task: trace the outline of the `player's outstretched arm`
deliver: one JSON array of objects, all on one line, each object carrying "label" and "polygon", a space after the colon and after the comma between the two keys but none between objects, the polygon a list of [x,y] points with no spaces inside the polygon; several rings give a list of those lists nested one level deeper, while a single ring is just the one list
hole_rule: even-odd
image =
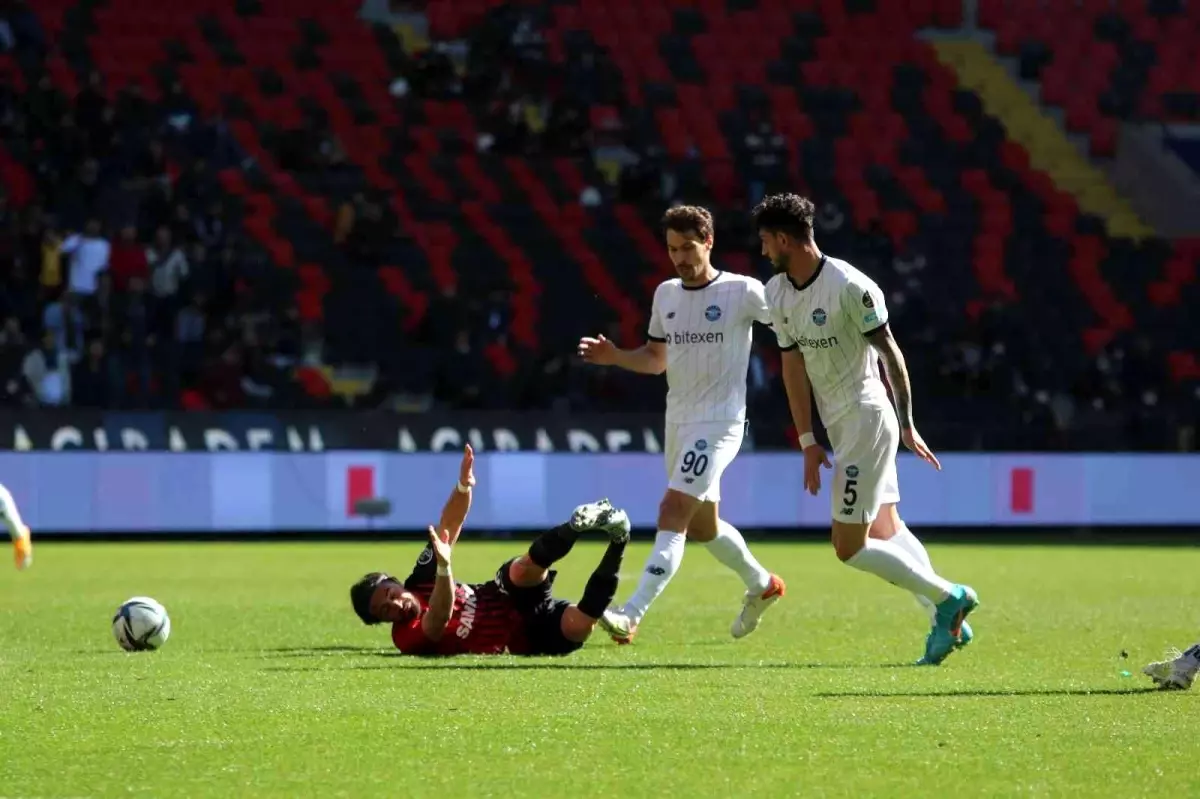
[{"label": "player's outstretched arm", "polygon": [[940,463],[917,432],[914,425],[912,405],[912,388],[904,356],[890,330],[889,326],[885,324],[867,336],[868,340],[880,355],[892,391],[904,443],[913,452],[940,470]]},{"label": "player's outstretched arm", "polygon": [[458,540],[471,505],[473,488],[476,482],[473,472],[474,454],[469,444],[464,447],[463,457],[461,461],[458,482],[445,504],[440,517],[438,529],[449,532],[449,545],[453,546]]},{"label": "player's outstretched arm", "polygon": [[421,622],[422,631],[429,640],[437,642],[441,638],[452,613],[455,593],[454,579],[450,566],[452,547],[448,531],[443,530],[439,533],[431,526],[428,531],[431,545],[437,560],[437,568],[435,584],[429,602],[429,606]]},{"label": "player's outstretched arm", "polygon": [[666,368],[666,345],[664,341],[651,340],[641,347],[630,350],[623,350],[617,347],[602,334],[595,338],[586,337],[581,339],[578,346],[578,355],[588,363],[605,366],[616,366],[639,374],[662,374]]}]

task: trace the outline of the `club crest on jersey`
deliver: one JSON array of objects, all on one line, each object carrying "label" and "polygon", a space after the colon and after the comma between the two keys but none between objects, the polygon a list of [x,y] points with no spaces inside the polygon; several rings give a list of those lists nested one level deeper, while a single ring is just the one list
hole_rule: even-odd
[{"label": "club crest on jersey", "polygon": [[858,467],[855,465],[850,465],[845,468],[845,472],[848,478],[853,479],[858,477],[859,471]]},{"label": "club crest on jersey", "polygon": [[674,311],[667,313],[666,317],[667,319],[671,319],[675,318],[675,314],[676,315]]},{"label": "club crest on jersey", "polygon": [[420,554],[418,558],[418,565],[426,565],[432,561],[434,557],[434,553],[431,547],[426,547]]},{"label": "club crest on jersey", "polygon": [[826,324],[827,319],[827,315],[824,309],[818,308],[812,312],[812,320],[815,325],[822,326]]},{"label": "club crest on jersey", "polygon": [[874,302],[871,296],[869,291],[864,291],[862,298],[863,305],[867,308],[874,308]]},{"label": "club crest on jersey", "polygon": [[706,319],[711,322],[715,322],[721,318],[722,312],[720,308],[714,304],[706,308],[705,313]]}]

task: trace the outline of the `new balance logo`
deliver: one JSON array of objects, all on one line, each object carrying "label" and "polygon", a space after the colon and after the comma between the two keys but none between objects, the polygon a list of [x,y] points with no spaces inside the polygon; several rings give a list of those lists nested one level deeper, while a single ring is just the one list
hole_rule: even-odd
[{"label": "new balance logo", "polygon": [[666,570],[664,567],[656,565],[651,565],[646,568],[646,572],[654,576],[661,576],[665,574]]},{"label": "new balance logo", "polygon": [[842,516],[852,516],[854,512],[853,508],[848,507],[844,507],[841,511]]}]

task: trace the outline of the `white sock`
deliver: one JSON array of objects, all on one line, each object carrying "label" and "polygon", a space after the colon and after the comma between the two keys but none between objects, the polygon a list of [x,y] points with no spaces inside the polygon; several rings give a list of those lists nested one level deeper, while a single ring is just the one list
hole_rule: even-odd
[{"label": "white sock", "polygon": [[950,595],[951,584],[931,572],[927,572],[901,547],[891,542],[868,538],[864,547],[846,562],[850,566],[875,575],[916,595],[922,596],[936,604],[944,600]]},{"label": "white sock", "polygon": [[12,539],[16,540],[18,536],[17,530],[23,528],[24,524],[14,500],[6,486],[0,485],[0,520],[7,528]]},{"label": "white sock", "polygon": [[624,605],[624,612],[635,621],[640,621],[651,605],[663,591],[680,567],[685,550],[686,536],[682,533],[667,531],[658,531],[652,553],[647,560],[635,593]]},{"label": "white sock", "polygon": [[770,587],[770,573],[764,569],[749,550],[741,533],[731,524],[719,518],[717,537],[707,543],[707,548],[718,561],[738,574],[745,584],[748,592],[763,594]]},{"label": "white sock", "polygon": [[[901,521],[895,533],[889,540],[902,548],[929,574],[936,574],[932,566],[930,558],[924,546],[905,524]],[[936,607],[932,601],[921,595],[914,595],[919,604],[928,611],[931,617],[936,614]]]}]

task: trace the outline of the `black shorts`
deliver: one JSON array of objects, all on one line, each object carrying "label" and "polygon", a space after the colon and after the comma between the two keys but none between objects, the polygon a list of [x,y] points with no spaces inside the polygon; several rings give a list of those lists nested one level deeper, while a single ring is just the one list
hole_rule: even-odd
[{"label": "black shorts", "polygon": [[513,583],[509,574],[512,563],[517,559],[513,558],[503,564],[496,575],[496,583],[511,600],[524,621],[528,651],[520,653],[528,655],[567,655],[583,647],[582,642],[572,641],[562,634],[562,618],[571,602],[552,597],[552,588],[557,572],[550,571],[547,579],[534,586],[522,587]]}]

